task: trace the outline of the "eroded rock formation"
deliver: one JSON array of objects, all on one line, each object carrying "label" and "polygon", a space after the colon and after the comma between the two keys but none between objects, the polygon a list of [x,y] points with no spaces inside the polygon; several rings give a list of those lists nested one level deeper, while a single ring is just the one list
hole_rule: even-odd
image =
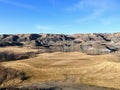
[{"label": "eroded rock formation", "polygon": [[120,47],[120,33],[116,33],[110,34],[102,33],[96,34],[98,33],[95,33],[91,34],[77,34],[71,35],[55,34],[19,34],[15,35],[9,34],[0,35],[0,47],[11,46],[18,46],[25,47],[40,48],[47,49],[49,51],[60,51],[67,52],[74,51],[87,52],[89,54],[94,54],[109,53],[119,51]]}]

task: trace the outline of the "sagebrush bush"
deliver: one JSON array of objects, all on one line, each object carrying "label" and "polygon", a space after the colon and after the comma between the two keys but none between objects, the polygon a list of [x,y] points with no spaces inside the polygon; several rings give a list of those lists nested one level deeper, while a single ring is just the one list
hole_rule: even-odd
[{"label": "sagebrush bush", "polygon": [[23,71],[21,71],[20,73],[19,71],[20,78],[22,81],[26,80],[30,77]]},{"label": "sagebrush bush", "polygon": [[14,60],[27,59],[31,57],[35,57],[36,55],[36,53],[32,52],[18,53],[16,53],[8,51],[2,51],[4,52],[0,52],[0,61],[7,61]]},{"label": "sagebrush bush", "polygon": [[[9,86],[10,86],[18,84],[30,78],[26,73],[27,72],[21,71],[20,71],[10,68],[5,67],[1,65],[0,66],[0,87],[2,86],[6,86],[4,87]],[[16,84],[15,82],[12,82],[8,84],[7,82],[12,81],[13,80],[17,80]],[[2,89],[0,88],[0,90],[10,90],[8,89]],[[12,88],[11,90],[13,90]],[[6,83],[7,83],[7,84],[6,85]]]},{"label": "sagebrush bush", "polygon": [[18,71],[15,70],[10,68],[6,68],[0,65],[0,83],[1,85],[4,81],[8,81],[15,78],[19,77],[19,75]]}]

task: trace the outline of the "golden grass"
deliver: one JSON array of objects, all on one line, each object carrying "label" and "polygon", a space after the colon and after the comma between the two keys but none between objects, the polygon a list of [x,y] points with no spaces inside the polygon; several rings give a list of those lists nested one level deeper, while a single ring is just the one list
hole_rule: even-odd
[{"label": "golden grass", "polygon": [[3,62],[2,65],[6,67],[13,68],[18,70],[22,70],[26,72],[31,78],[25,81],[23,84],[28,83],[33,83],[51,81],[63,81],[67,83],[69,82],[80,83],[85,83],[87,84],[107,87],[118,88],[120,89],[120,82],[119,84],[120,78],[120,64],[119,62],[120,58],[111,54],[101,55],[97,55],[93,56],[84,54],[79,52],[70,52],[68,53],[57,52],[53,53],[46,53],[38,55],[39,56],[34,58],[18,61]]},{"label": "golden grass", "polygon": [[29,48],[23,47],[16,47],[18,46],[14,47],[10,46],[12,47],[4,47],[0,48],[0,52],[3,51],[1,52],[6,51],[11,51],[15,53],[19,53],[32,52],[36,52],[38,50]]}]

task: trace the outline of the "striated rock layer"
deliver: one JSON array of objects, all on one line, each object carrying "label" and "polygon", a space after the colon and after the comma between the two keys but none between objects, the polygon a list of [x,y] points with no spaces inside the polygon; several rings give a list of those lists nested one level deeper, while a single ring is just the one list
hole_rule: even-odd
[{"label": "striated rock layer", "polygon": [[45,49],[47,53],[48,52],[61,51],[65,52],[69,52],[76,51],[85,52],[89,54],[99,54],[110,53],[119,51],[120,47],[120,33],[107,34],[105,33],[94,33],[92,34],[76,34],[72,35],[56,34],[15,34],[17,35],[10,34],[6,34],[0,35],[0,47],[10,46],[14,46],[27,47]]}]

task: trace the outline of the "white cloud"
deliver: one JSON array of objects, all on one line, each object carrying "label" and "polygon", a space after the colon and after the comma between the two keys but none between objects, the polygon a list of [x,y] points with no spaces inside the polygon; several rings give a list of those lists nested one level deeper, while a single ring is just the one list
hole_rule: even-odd
[{"label": "white cloud", "polygon": [[80,1],[72,5],[71,7],[67,8],[67,11],[76,11],[80,13],[80,12],[83,13],[89,13],[84,15],[86,16],[81,17],[76,20],[75,21],[75,22],[80,23],[86,22],[92,20],[94,20],[98,18],[103,16],[103,15],[107,13],[107,11],[111,11],[110,10],[112,11],[115,7],[116,9],[116,5],[115,1],[117,0],[80,0]]},{"label": "white cloud", "polygon": [[112,20],[108,19],[105,19],[101,20],[101,23],[104,25],[111,25],[112,24]]},{"label": "white cloud", "polygon": [[0,0],[1,3],[3,3],[15,6],[28,9],[34,9],[32,10],[36,9],[31,5],[25,4],[22,3],[9,0]]},{"label": "white cloud", "polygon": [[36,25],[35,28],[41,30],[55,30],[55,28],[50,26],[40,25]]},{"label": "white cloud", "polygon": [[80,10],[84,10],[85,11],[91,9],[94,11],[98,10],[98,9],[102,10],[100,9],[104,10],[114,8],[110,6],[114,6],[113,5],[116,0],[78,0],[80,1],[75,3],[70,7],[66,9],[70,11]]},{"label": "white cloud", "polygon": [[101,24],[106,25],[110,25],[119,24],[120,23],[120,19],[116,16],[112,16],[110,17],[104,18],[100,20]]},{"label": "white cloud", "polygon": [[100,10],[96,11],[89,15],[85,17],[77,19],[76,21],[75,19],[75,22],[80,23],[86,22],[91,20],[95,20],[97,18],[101,16],[104,11]]}]

